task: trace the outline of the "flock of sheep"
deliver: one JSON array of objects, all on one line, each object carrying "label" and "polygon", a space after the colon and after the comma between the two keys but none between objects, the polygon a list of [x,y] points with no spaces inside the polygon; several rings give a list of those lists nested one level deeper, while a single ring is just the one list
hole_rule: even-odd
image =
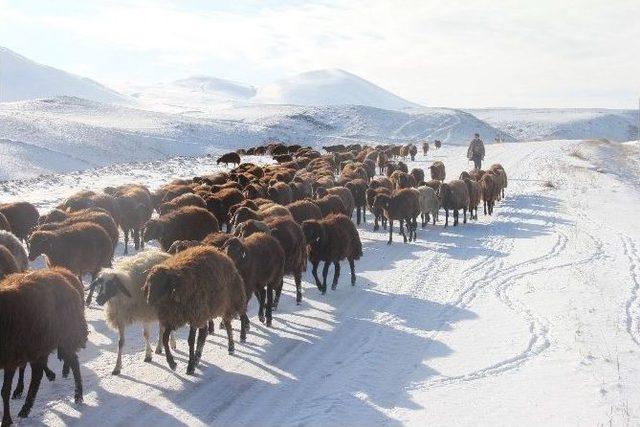
[{"label": "flock of sheep", "polygon": [[[83,397],[78,351],[85,346],[88,334],[83,302],[90,305],[96,292],[96,303],[104,307],[107,324],[119,332],[118,353],[113,375],[120,374],[126,326],[142,322],[146,362],[153,358],[148,326],[158,321],[161,335],[155,353],[165,353],[168,365],[175,370],[173,331],[189,324],[187,373],[193,374],[199,363],[207,335],[214,332],[214,319],[220,319],[227,333],[229,354],[234,353],[232,319],[240,318],[240,340],[244,342],[251,325],[246,310],[252,294],[257,297],[259,321],[272,326],[272,312],[278,305],[285,275],[294,276],[297,304],[302,301],[301,276],[310,261],[315,282],[321,293],[326,293],[329,267],[335,266],[331,289],[337,289],[341,260],[348,260],[352,286],[356,281],[355,262],[364,254],[356,225],[366,221],[366,209],[374,216],[374,230],[388,227],[391,245],[395,220],[405,241],[417,239],[417,217],[423,227],[431,220],[435,225],[439,210],[444,208],[447,227],[450,210],[456,226],[460,209],[465,219],[477,219],[477,208],[482,200],[485,214],[491,215],[495,201],[503,197],[507,181],[505,170],[498,164],[485,171],[463,172],[459,179],[447,182],[444,163],[437,161],[432,164],[428,182],[422,169],[409,170],[403,160],[417,156],[417,146],[325,146],[326,154],[304,147],[275,143],[223,155],[217,163],[235,164],[231,171],[172,181],[153,192],[138,183],[76,193],[42,217],[34,206],[24,201],[0,205],[0,366],[4,371],[2,394],[4,409],[2,426],[12,424],[9,405],[15,371],[19,373],[13,398],[20,398],[24,389],[24,369],[29,363],[32,374],[27,396],[19,416],[28,416],[44,374],[51,381],[56,376],[47,366],[48,355],[55,350],[63,364],[62,377],[72,373],[75,381],[75,402],[81,402]],[[161,248],[141,251],[112,265],[121,229],[124,235],[124,254],[128,252],[130,234],[136,250],[143,249],[146,241],[157,240]],[[265,165],[241,163],[240,155],[270,155],[277,163]],[[44,254],[47,268],[29,271],[29,262]],[[91,282],[85,302],[82,275],[91,274]],[[318,274],[319,262],[324,262],[321,280]]]}]

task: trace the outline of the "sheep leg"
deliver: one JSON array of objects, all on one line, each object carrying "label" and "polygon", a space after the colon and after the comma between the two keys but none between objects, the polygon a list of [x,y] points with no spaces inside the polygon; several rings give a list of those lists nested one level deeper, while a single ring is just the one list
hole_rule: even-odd
[{"label": "sheep leg", "polygon": [[227,332],[228,344],[228,352],[231,356],[234,352],[235,346],[234,348],[233,330],[231,324],[231,320],[229,319],[225,319],[224,322],[225,328]]},{"label": "sheep leg", "polygon": [[373,231],[377,231],[379,229],[379,225],[378,222],[379,218],[378,215],[374,215],[374,224]]},{"label": "sheep leg", "polygon": [[149,337],[150,337],[149,328],[149,323],[145,322],[143,324],[143,337],[145,344],[145,356],[144,361],[148,363],[152,361],[152,350]]},{"label": "sheep leg", "polygon": [[467,222],[467,209],[465,208],[463,208],[463,224],[466,224]]},{"label": "sheep leg", "polygon": [[196,329],[194,326],[190,326],[188,338],[189,354],[188,364],[186,373],[193,376],[195,369],[195,351],[194,347],[195,343]]},{"label": "sheep leg", "polygon": [[322,275],[323,273],[322,295],[326,293],[327,285],[327,280],[328,272],[330,265],[330,263],[326,261],[324,263],[323,270]]},{"label": "sheep leg", "polygon": [[162,339],[164,330],[162,325],[160,323],[159,325],[159,329],[158,334],[159,332],[158,341],[156,347],[155,353],[158,354],[162,354]]},{"label": "sheep leg", "polygon": [[[408,242],[407,241],[407,237],[404,228],[404,220],[402,219],[400,219],[400,233],[403,237],[404,243]],[[407,228],[409,228],[409,222],[407,225]]]},{"label": "sheep leg", "polygon": [[74,354],[69,357],[65,358],[66,363],[70,365],[73,375],[74,379],[74,384],[75,388],[74,393],[74,400],[77,405],[83,402],[83,390],[82,379],[80,370],[80,366],[77,354]]},{"label": "sheep leg", "polygon": [[12,396],[12,399],[18,399],[22,397],[22,394],[24,390],[24,375],[26,368],[26,364],[21,366],[20,366],[18,370],[18,381],[16,387]]},{"label": "sheep leg", "polygon": [[173,330],[170,334],[169,338],[169,342],[172,350],[176,350],[177,349],[177,345],[175,337],[175,333]]},{"label": "sheep leg", "polygon": [[315,280],[317,288],[322,292],[322,288],[320,280],[317,272],[319,264],[319,261],[311,261],[312,265],[312,274]]},{"label": "sheep leg", "polygon": [[[281,294],[284,284],[284,278],[282,278],[277,282],[276,282],[278,286],[274,288],[274,293],[275,291],[272,307],[273,310],[277,310]],[[297,288],[297,283],[296,285],[296,290]]]},{"label": "sheep leg", "polygon": [[387,225],[387,218],[383,216],[382,217],[382,221],[383,229],[385,229],[386,231]]},{"label": "sheep leg", "polygon": [[362,220],[363,224],[366,224],[366,204],[362,206]]},{"label": "sheep leg", "polygon": [[339,260],[338,262],[334,262],[334,275],[331,289],[334,290],[336,290],[340,274],[340,265]]},{"label": "sheep leg", "polygon": [[140,249],[141,249],[141,242],[140,235],[140,231],[138,228],[134,228],[132,234],[133,234],[134,246],[134,247],[136,251]]},{"label": "sheep leg", "polygon": [[[301,303],[302,299],[302,295],[301,278],[302,272],[297,270],[294,274],[294,279],[296,287],[296,302],[298,306]],[[276,304],[277,306],[277,301],[279,301],[279,297],[282,287],[278,290],[278,293],[276,297]]]},{"label": "sheep leg", "polygon": [[445,209],[445,228],[448,227],[448,222],[449,214],[448,209]]},{"label": "sheep leg", "polygon": [[355,286],[356,280],[355,263],[353,259],[349,258],[348,260],[350,268],[351,276],[351,285],[354,286]]},{"label": "sheep leg", "polygon": [[171,329],[169,327],[165,326],[163,330],[162,338],[164,350],[165,352],[166,360],[171,370],[175,371],[177,365],[174,359],[169,346],[169,337],[171,333]]},{"label": "sheep leg", "polygon": [[10,400],[11,388],[13,379],[15,372],[15,368],[8,368],[8,367],[4,369],[4,375],[3,384],[1,392],[3,403],[3,413],[2,426],[8,426],[12,424],[12,419],[10,415]]},{"label": "sheep leg", "polygon": [[250,327],[250,322],[248,317],[245,312],[240,316],[241,324],[241,333],[240,338],[241,342],[246,342],[247,332],[249,331]]},{"label": "sheep leg", "polygon": [[37,393],[39,389],[43,374],[43,367],[46,361],[46,359],[44,363],[41,359],[40,361],[32,362],[31,365],[32,374],[25,402],[20,411],[18,415],[21,418],[26,418],[29,414],[35,400]]},{"label": "sheep leg", "polygon": [[361,221],[361,208],[358,206],[356,209],[356,224],[359,225],[360,225]]},{"label": "sheep leg", "polygon": [[389,222],[389,239],[387,243],[389,246],[392,242],[393,228],[393,219],[390,219]]},{"label": "sheep leg", "polygon": [[124,237],[124,254],[127,255],[128,253],[129,232],[129,230],[128,229],[124,229],[123,231]]},{"label": "sheep leg", "polygon": [[273,298],[273,286],[270,284],[268,284],[266,290],[266,299],[267,297],[266,305],[266,326],[271,328],[272,324],[272,320]]},{"label": "sheep leg", "polygon": [[210,335],[214,335],[215,327],[214,322],[213,320],[209,320],[207,324],[207,328],[208,332]]},{"label": "sheep leg", "polygon": [[206,339],[206,337],[208,333],[207,327],[203,327],[198,329],[198,335],[196,343],[195,360],[195,368],[198,365],[202,355],[203,349]]},{"label": "sheep leg", "polygon": [[123,326],[119,326],[118,329],[119,333],[118,348],[118,353],[117,357],[116,364],[112,372],[112,375],[119,375],[121,371],[122,360],[122,349],[124,345],[125,341],[125,329]]},{"label": "sheep leg", "polygon": [[486,200],[483,201],[484,215],[487,215],[487,204]]},{"label": "sheep leg", "polygon": [[255,294],[258,300],[259,304],[259,313],[258,311],[259,320],[261,323],[265,323],[265,317],[264,313],[265,305],[266,294],[266,290],[264,288],[255,292]]}]

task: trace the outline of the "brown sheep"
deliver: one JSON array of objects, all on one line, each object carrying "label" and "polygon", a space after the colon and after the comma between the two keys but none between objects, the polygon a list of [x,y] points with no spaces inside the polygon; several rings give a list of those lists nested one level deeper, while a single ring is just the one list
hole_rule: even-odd
[{"label": "brown sheep", "polygon": [[4,246],[0,244],[0,280],[7,275],[19,272],[19,268],[16,260],[11,251]]},{"label": "brown sheep", "polygon": [[151,194],[151,198],[153,207],[157,210],[161,204],[172,201],[172,200],[181,195],[190,193],[194,193],[194,188],[187,184],[167,184],[162,186],[153,193]]},{"label": "brown sheep", "polygon": [[472,178],[478,182],[480,182],[480,181],[482,177],[486,172],[483,170],[474,169],[470,171],[469,174],[471,177]]},{"label": "brown sheep", "polygon": [[360,179],[356,179],[349,182],[345,184],[345,187],[351,192],[353,199],[356,211],[356,222],[359,226],[362,220],[366,225],[366,196],[367,184],[365,180]]},{"label": "brown sheep", "polygon": [[4,214],[0,213],[0,230],[11,231],[11,228],[9,222]]},{"label": "brown sheep", "polygon": [[316,203],[309,200],[298,200],[300,201],[292,202],[285,207],[290,211],[291,215],[296,222],[301,225],[305,220],[314,219],[322,219],[322,212]]},{"label": "brown sheep", "polygon": [[409,156],[410,152],[410,145],[405,145],[400,147],[399,157],[400,157],[404,160]]},{"label": "brown sheep", "polygon": [[245,198],[239,190],[230,188],[228,189],[224,189],[215,194],[205,197],[205,201],[207,202],[207,208],[216,218],[220,227],[226,223],[227,232],[229,232],[231,228],[230,217],[229,213],[231,206],[235,205],[243,201]]},{"label": "brown sheep", "polygon": [[446,177],[446,172],[444,163],[440,161],[436,161],[429,167],[430,171],[430,175],[432,180],[444,181]]},{"label": "brown sheep", "polygon": [[411,188],[416,186],[416,182],[413,176],[405,172],[399,170],[395,170],[389,178],[394,185],[394,188],[397,189]]},{"label": "brown sheep", "polygon": [[189,206],[193,206],[203,208],[207,207],[205,200],[200,196],[196,194],[190,193],[186,193],[178,196],[167,202],[162,203],[158,208],[158,213],[162,215],[182,207]]},{"label": "brown sheep", "polygon": [[416,184],[417,185],[425,180],[425,174],[423,169],[419,168],[414,168],[410,171],[410,175],[413,177]]},{"label": "brown sheep", "polygon": [[439,140],[435,140],[434,143],[434,145],[436,149],[440,149],[442,145],[442,142]]},{"label": "brown sheep", "polygon": [[374,188],[370,188],[366,190],[366,197],[367,203],[369,207],[370,212],[374,215],[374,226],[373,230],[376,231],[379,229],[380,220],[385,231],[387,226],[386,222],[386,218],[382,209],[378,207],[374,206],[374,200],[377,195],[382,194],[391,195],[391,190],[385,187],[378,187]]},{"label": "brown sheep", "polygon": [[388,189],[389,191],[393,191],[394,187],[394,185],[388,177],[384,176],[378,176],[380,177],[376,177],[369,183],[369,187],[372,188],[384,187]]},{"label": "brown sheep", "polygon": [[[170,332],[188,323],[190,327],[188,340],[189,348],[189,360],[187,368],[187,374],[193,375],[199,362],[206,339],[210,319],[222,317],[228,339],[228,352],[233,355],[234,349],[233,331],[230,323],[234,317],[246,315],[246,297],[243,280],[233,262],[228,256],[210,247],[202,246],[187,249],[173,256],[166,261],[153,267],[148,274],[144,288],[148,303],[157,309],[159,320],[163,328],[162,340],[168,365],[173,371],[177,368],[169,344]],[[194,352],[195,337],[198,330],[197,345]]]},{"label": "brown sheep", "polygon": [[485,173],[482,177],[480,181],[480,186],[482,194],[483,205],[484,209],[484,215],[492,215],[495,202],[496,198],[496,194],[497,190],[494,178],[496,178],[491,174]]},{"label": "brown sheep", "polygon": [[25,402],[19,414],[21,418],[27,417],[33,405],[50,353],[57,349],[58,355],[73,372],[75,387],[74,399],[76,403],[81,403],[83,399],[82,382],[77,352],[86,345],[88,330],[82,300],[82,286],[70,272],[56,268],[9,275],[0,284],[0,322],[3,326],[0,330],[0,368],[4,369],[4,380],[2,391],[4,410],[2,425],[10,425],[12,421],[9,409],[10,391],[16,369],[30,362],[32,371],[31,382]]},{"label": "brown sheep", "polygon": [[200,240],[210,233],[219,231],[218,221],[210,212],[203,208],[192,206],[186,206],[163,215],[156,219],[149,220],[144,226],[143,239],[146,242],[153,240],[159,240],[162,250],[167,251],[173,243],[178,240]]},{"label": "brown sheep", "polygon": [[128,250],[129,232],[131,232],[134,242],[134,247],[136,250],[144,248],[144,243],[141,239],[141,231],[144,225],[151,217],[153,210],[150,191],[144,186],[137,184],[127,184],[108,190],[118,203],[121,219],[119,224],[124,234],[124,254],[128,254]]},{"label": "brown sheep", "polygon": [[292,202],[292,192],[291,187],[287,184],[283,182],[278,182],[271,186],[267,190],[267,197],[275,202],[279,204],[284,205],[288,204]]},{"label": "brown sheep", "polygon": [[293,156],[290,154],[282,154],[278,155],[274,155],[273,158],[276,162],[281,164],[282,163],[290,162],[293,160]]},{"label": "brown sheep", "polygon": [[478,220],[477,211],[481,198],[481,188],[479,183],[474,180],[470,178],[462,179],[466,184],[469,196],[469,209],[470,219]]},{"label": "brown sheep", "polygon": [[409,152],[411,159],[411,161],[415,161],[415,157],[417,154],[417,148],[415,144],[409,144]]},{"label": "brown sheep", "polygon": [[[329,216],[321,220],[309,220],[304,222],[302,226],[306,241],[309,247],[309,260],[312,265],[312,273],[319,290],[325,295],[327,288],[327,278],[329,266],[334,264],[334,275],[331,290],[336,289],[340,273],[340,261],[346,258],[349,263],[351,274],[351,285],[354,286],[356,281],[355,263],[362,255],[362,244],[357,229],[346,215],[339,214]],[[324,261],[323,274],[322,284],[317,276],[317,271],[320,261]]]},{"label": "brown sheep", "polygon": [[29,235],[38,223],[39,214],[36,208],[33,204],[26,202],[16,202],[12,203],[0,204],[0,213],[3,214],[8,223],[9,223],[11,232],[22,241],[26,241]]},{"label": "brown sheep", "polygon": [[423,156],[427,156],[429,149],[429,144],[428,142],[424,142],[422,145]]},{"label": "brown sheep", "polygon": [[346,214],[347,211],[342,199],[335,195],[329,194],[312,201],[317,204],[320,209],[323,217],[324,217],[332,213],[339,213]]},{"label": "brown sheep", "polygon": [[445,212],[445,228],[448,224],[449,210],[453,210],[454,226],[458,225],[459,210],[462,209],[464,217],[463,223],[466,223],[466,215],[470,202],[469,194],[466,183],[461,180],[454,180],[447,183],[442,183],[440,187],[438,195],[441,201],[441,205]]},{"label": "brown sheep", "polygon": [[217,164],[224,163],[227,167],[229,163],[231,163],[235,165],[233,166],[239,165],[241,161],[239,153],[231,152],[230,153],[226,153],[219,157],[216,161]]},{"label": "brown sheep", "polygon": [[320,187],[316,190],[316,194],[321,198],[327,195],[334,195],[339,197],[343,203],[345,209],[343,213],[350,218],[352,218],[355,207],[355,201],[351,191],[349,189],[342,186],[338,186],[327,189]]},{"label": "brown sheep", "polygon": [[49,231],[68,226],[78,223],[85,222],[93,223],[103,228],[107,233],[111,239],[114,251],[118,244],[119,234],[118,228],[114,220],[106,210],[99,208],[90,208],[69,213],[55,209],[45,216],[47,222],[38,226],[35,230]]},{"label": "brown sheep", "polygon": [[420,213],[419,195],[417,190],[412,188],[396,190],[391,196],[384,194],[380,194],[375,197],[374,202],[374,208],[382,210],[389,223],[389,239],[387,244],[392,244],[393,226],[393,221],[397,219],[400,223],[400,233],[403,237],[405,243],[408,241],[404,229],[405,220],[409,231],[409,241],[417,239],[417,218]]},{"label": "brown sheep", "polygon": [[48,267],[58,266],[66,268],[75,273],[82,282],[82,274],[90,273],[93,281],[102,267],[110,267],[113,254],[113,247],[111,239],[103,228],[93,223],[85,222],[72,224],[68,226],[49,231],[35,231],[29,238],[29,260],[34,261],[39,255],[46,255]]},{"label": "brown sheep", "polygon": [[505,196],[504,190],[508,185],[508,181],[506,172],[501,164],[494,164],[488,169],[493,172],[499,176],[499,183],[501,192],[499,195],[499,200]]},{"label": "brown sheep", "polygon": [[[223,247],[224,252],[233,260],[244,281],[248,304],[251,295],[255,294],[259,304],[259,320],[268,327],[272,327],[272,314],[274,291],[278,292],[284,275],[284,266],[285,254],[279,242],[273,237],[264,233],[256,233],[244,239],[233,237],[226,241]],[[249,318],[245,315],[242,319],[246,324],[240,336],[243,343],[246,339],[246,333],[249,328]]]}]

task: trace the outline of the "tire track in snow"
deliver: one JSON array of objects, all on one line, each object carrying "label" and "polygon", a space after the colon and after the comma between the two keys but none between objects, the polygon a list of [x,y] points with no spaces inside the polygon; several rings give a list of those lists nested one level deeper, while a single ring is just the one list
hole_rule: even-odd
[{"label": "tire track in snow", "polygon": [[625,304],[626,324],[626,330],[635,343],[640,346],[640,259],[635,242],[628,236],[621,234],[621,239],[625,255],[629,261],[629,270],[633,284],[631,291],[631,295]]}]

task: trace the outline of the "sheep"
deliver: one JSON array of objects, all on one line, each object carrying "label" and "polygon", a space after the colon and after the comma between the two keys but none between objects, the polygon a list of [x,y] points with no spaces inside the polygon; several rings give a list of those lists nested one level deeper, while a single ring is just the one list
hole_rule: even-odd
[{"label": "sheep", "polygon": [[9,232],[0,229],[0,245],[5,247],[11,253],[15,260],[19,271],[24,271],[29,267],[28,255],[22,244],[15,235]]},{"label": "sheep", "polygon": [[[270,219],[265,222],[250,220],[243,223],[235,232],[236,236],[245,238],[254,233],[259,232],[270,234],[279,242],[285,254],[285,274],[289,274],[293,275],[296,288],[296,303],[300,304],[302,300],[302,295],[301,280],[302,272],[306,271],[307,255],[305,239],[301,227],[292,218],[279,217]],[[274,303],[274,309],[278,306],[282,286],[280,286],[279,291],[276,292]]]},{"label": "sheep", "polygon": [[433,179],[421,184],[431,188],[437,193],[439,189],[442,182],[438,180],[433,180]]},{"label": "sheep", "polygon": [[388,159],[385,153],[381,151],[380,151],[377,156],[376,163],[379,169],[379,173],[382,175],[384,173],[384,169],[387,167]]},{"label": "sheep", "polygon": [[143,240],[146,242],[153,240],[158,240],[163,250],[168,250],[172,243],[177,240],[201,240],[209,233],[219,231],[218,222],[212,213],[203,208],[192,206],[185,206],[154,219],[148,220],[144,227]]},{"label": "sheep", "polygon": [[158,213],[161,215],[165,214],[169,212],[185,206],[194,206],[206,209],[206,203],[204,199],[200,196],[196,194],[190,193],[185,193],[175,198],[170,201],[162,203],[158,208]]},{"label": "sheep", "polygon": [[28,362],[31,364],[32,375],[26,400],[19,414],[21,418],[27,417],[33,405],[50,353],[57,349],[58,355],[73,372],[75,387],[74,398],[77,405],[83,401],[82,382],[77,352],[86,345],[88,330],[82,300],[82,286],[70,272],[57,268],[8,275],[0,284],[0,343],[0,368],[4,369],[4,380],[1,393],[4,406],[2,426],[12,425],[9,403],[10,392],[15,370]]},{"label": "sheep", "polygon": [[343,213],[350,218],[352,218],[355,207],[355,201],[353,196],[350,190],[342,186],[338,186],[327,189],[320,187],[316,190],[316,194],[321,198],[327,195],[334,195],[339,197],[343,203],[345,209]]},{"label": "sheep", "polygon": [[291,215],[296,222],[301,225],[305,220],[312,219],[318,219],[322,218],[322,213],[320,209],[317,204],[309,200],[298,200],[300,201],[292,202],[285,207],[290,211]]},{"label": "sheep", "polygon": [[437,180],[442,182],[445,180],[446,176],[445,164],[440,161],[436,161],[429,167],[430,171],[430,175],[432,180]]},{"label": "sheep", "polygon": [[419,168],[414,168],[410,171],[410,175],[414,178],[416,184],[418,184],[425,181],[425,174],[423,169]]},{"label": "sheep", "polygon": [[480,182],[480,181],[482,177],[486,172],[483,170],[474,169],[470,171],[469,174],[471,177],[472,178],[478,182]]},{"label": "sheep", "polygon": [[0,214],[0,231],[11,231],[11,227],[5,215],[1,213]]},{"label": "sheep", "polygon": [[413,176],[405,172],[399,170],[395,170],[389,178],[394,185],[394,189],[399,189],[415,187],[416,182]]},{"label": "sheep", "polygon": [[485,173],[482,177],[480,181],[480,187],[482,195],[483,204],[484,210],[484,215],[492,215],[495,202],[497,189],[494,179],[495,177],[491,174]]},{"label": "sheep", "polygon": [[10,203],[0,204],[0,213],[3,214],[9,224],[11,232],[22,241],[26,241],[29,235],[38,223],[39,214],[36,208],[33,204],[26,202],[16,202],[14,203]]},{"label": "sheep", "polygon": [[267,197],[279,204],[284,205],[288,204],[292,202],[292,192],[291,187],[287,184],[283,182],[278,182],[271,186],[267,190]]},{"label": "sheep", "polygon": [[19,270],[16,259],[10,251],[4,246],[0,245],[0,280],[7,275],[19,272]]},{"label": "sheep", "polygon": [[417,190],[419,194],[419,200],[421,215],[421,227],[425,227],[429,220],[429,216],[431,216],[434,226],[438,218],[438,214],[440,206],[440,202],[435,191],[431,187],[425,186],[419,186]]},{"label": "sheep", "polygon": [[442,183],[440,187],[438,196],[445,211],[445,227],[448,227],[449,210],[453,210],[454,226],[458,225],[459,210],[462,209],[464,217],[463,223],[466,223],[466,213],[470,203],[469,194],[465,182],[461,180],[454,180],[447,183]]},{"label": "sheep", "polygon": [[415,144],[410,144],[409,147],[409,152],[411,159],[411,161],[415,161],[415,157],[417,154],[417,148]]},{"label": "sheep", "polygon": [[96,193],[92,191],[81,191],[67,198],[62,204],[58,206],[58,209],[68,212],[76,212],[82,210],[93,208],[100,208],[106,210],[111,216],[117,225],[120,225],[121,217],[121,212],[117,200],[112,195],[101,193]]},{"label": "sheep", "polygon": [[215,194],[204,197],[207,204],[207,208],[216,218],[220,227],[225,224],[227,225],[227,231],[230,231],[231,227],[229,211],[232,206],[242,202],[245,198],[239,190],[230,188],[228,189],[224,189]]},{"label": "sheep", "polygon": [[302,200],[308,197],[312,197],[313,192],[313,188],[310,182],[293,182],[288,185],[291,187],[292,195],[292,202]]},{"label": "sheep", "polygon": [[345,184],[345,188],[346,188],[351,192],[354,203],[356,210],[356,222],[359,226],[362,218],[362,222],[366,223],[366,196],[367,184],[364,180],[360,179],[356,179],[349,182]]},{"label": "sheep", "polygon": [[[340,273],[340,261],[346,258],[349,263],[351,274],[351,285],[354,286],[356,281],[355,263],[363,254],[361,241],[357,230],[351,220],[344,215],[338,214],[329,216],[320,220],[309,220],[304,222],[302,226],[305,238],[309,248],[309,260],[312,265],[312,273],[319,290],[325,295],[327,288],[327,278],[329,266],[334,264],[334,275],[331,290],[336,289]],[[322,285],[318,277],[317,271],[320,261],[324,261]]]},{"label": "sheep", "polygon": [[380,177],[376,177],[369,183],[369,187],[372,188],[384,187],[388,189],[389,191],[393,191],[394,187],[394,185],[388,177],[384,176],[378,176]]},{"label": "sheep", "polygon": [[312,201],[320,208],[323,217],[324,217],[332,213],[339,213],[346,214],[347,211],[342,199],[335,195],[329,194],[325,196],[318,198]]},{"label": "sheep", "polygon": [[398,160],[396,170],[399,170],[405,173],[408,173],[408,166],[403,162]]},{"label": "sheep", "polygon": [[374,215],[374,225],[373,230],[376,231],[379,229],[379,221],[381,221],[384,229],[386,230],[386,217],[385,217],[382,209],[374,206],[374,200],[377,195],[382,194],[391,195],[391,190],[385,187],[368,188],[366,192],[366,197],[367,203],[369,207],[370,212]]},{"label": "sheep", "polygon": [[293,160],[293,156],[290,154],[279,154],[281,155],[276,155],[272,156],[274,161],[275,160],[278,163],[282,164],[283,163],[290,162]]},{"label": "sheep", "polygon": [[499,182],[501,193],[500,195],[502,199],[505,195],[504,190],[508,185],[508,181],[506,172],[502,166],[501,164],[494,164],[490,166],[489,171],[491,171],[495,173],[499,176]]},{"label": "sheep", "polygon": [[155,191],[151,195],[151,199],[154,209],[158,210],[161,204],[169,202],[178,197],[185,194],[193,194],[195,190],[193,187],[187,184],[178,184],[170,183],[162,186]]},{"label": "sheep", "polygon": [[228,164],[231,163],[235,165],[233,166],[239,165],[241,161],[240,156],[238,153],[232,152],[228,152],[230,153],[226,153],[221,156],[216,160],[216,164],[224,163],[228,168]]},{"label": "sheep", "polygon": [[[162,340],[168,365],[174,371],[177,366],[169,347],[169,338],[171,331],[188,323],[190,327],[188,340],[189,348],[189,360],[187,368],[187,374],[193,375],[201,357],[208,330],[209,319],[222,317],[227,333],[229,354],[233,354],[234,350],[233,332],[230,321],[236,316],[246,315],[246,297],[243,280],[233,262],[228,256],[211,247],[201,246],[187,249],[152,267],[148,274],[143,290],[147,298],[147,302],[157,310],[158,318],[163,328]],[[195,335],[198,329],[197,345],[194,352]]]},{"label": "sheep", "polygon": [[420,208],[418,191],[412,188],[396,190],[391,196],[384,194],[380,194],[375,197],[374,202],[374,208],[383,210],[384,216],[389,220],[389,239],[387,244],[392,244],[393,226],[393,221],[397,219],[400,223],[400,233],[403,237],[405,244],[408,240],[404,230],[404,222],[406,221],[409,232],[409,242],[413,239],[417,238],[417,216],[420,215]]},{"label": "sheep", "polygon": [[128,254],[128,250],[129,232],[131,232],[134,242],[134,247],[136,250],[144,248],[144,243],[141,239],[140,232],[144,225],[151,217],[153,210],[150,191],[144,186],[136,184],[128,184],[112,189],[112,194],[115,198],[120,211],[121,219],[119,224],[124,234],[124,255]]},{"label": "sheep", "polygon": [[[242,240],[237,237],[230,238],[223,244],[223,250],[234,262],[243,279],[248,303],[253,293],[259,301],[259,320],[268,327],[272,327],[272,314],[274,291],[278,292],[281,286],[284,273],[285,254],[279,242],[273,236],[263,233],[255,233]],[[246,326],[242,328],[241,337],[241,342],[246,341],[246,333],[250,327],[248,318],[246,314],[240,319]]]},{"label": "sheep", "polygon": [[[125,328],[133,323],[142,322],[143,326],[143,334],[145,345],[145,362],[150,362],[152,358],[152,350],[149,340],[149,327],[150,323],[158,320],[156,310],[148,304],[142,289],[146,280],[148,270],[154,266],[169,259],[171,255],[158,250],[145,250],[133,256],[121,260],[112,268],[102,270],[90,286],[92,290],[97,289],[98,293],[95,301],[101,306],[106,305],[105,314],[106,322],[113,329],[119,332],[118,353],[115,366],[112,372],[113,375],[119,375],[122,368],[122,350],[125,343]],[[161,349],[159,340],[156,352],[159,353]],[[175,341],[173,346],[175,350]]]},{"label": "sheep", "polygon": [[399,158],[400,156],[403,160],[406,159],[409,155],[410,151],[410,147],[409,145],[405,145],[400,147]]},{"label": "sheep", "polygon": [[429,143],[427,142],[423,142],[422,146],[423,156],[427,156],[429,149]]},{"label": "sheep", "polygon": [[442,145],[442,142],[439,140],[435,140],[434,143],[434,145],[436,149],[440,149]]},{"label": "sheep", "polygon": [[56,209],[45,216],[45,221],[49,221],[40,225],[35,229],[43,231],[48,231],[71,225],[76,223],[85,222],[93,223],[103,228],[107,233],[111,239],[114,251],[117,246],[119,237],[118,228],[114,220],[108,212],[101,208],[90,208],[68,213]]},{"label": "sheep", "polygon": [[[36,231],[29,237],[29,260],[34,261],[39,255],[46,255],[47,266],[56,266],[65,267],[77,275],[82,284],[82,274],[90,273],[93,281],[102,267],[110,267],[113,254],[113,247],[111,239],[103,228],[93,223],[85,222],[75,224],[49,231]],[[86,301],[88,305],[91,301],[92,293],[90,291]]]},{"label": "sheep", "polygon": [[474,180],[470,178],[462,179],[466,184],[469,196],[469,208],[470,219],[477,220],[477,208],[481,198],[481,188],[479,183]]}]

